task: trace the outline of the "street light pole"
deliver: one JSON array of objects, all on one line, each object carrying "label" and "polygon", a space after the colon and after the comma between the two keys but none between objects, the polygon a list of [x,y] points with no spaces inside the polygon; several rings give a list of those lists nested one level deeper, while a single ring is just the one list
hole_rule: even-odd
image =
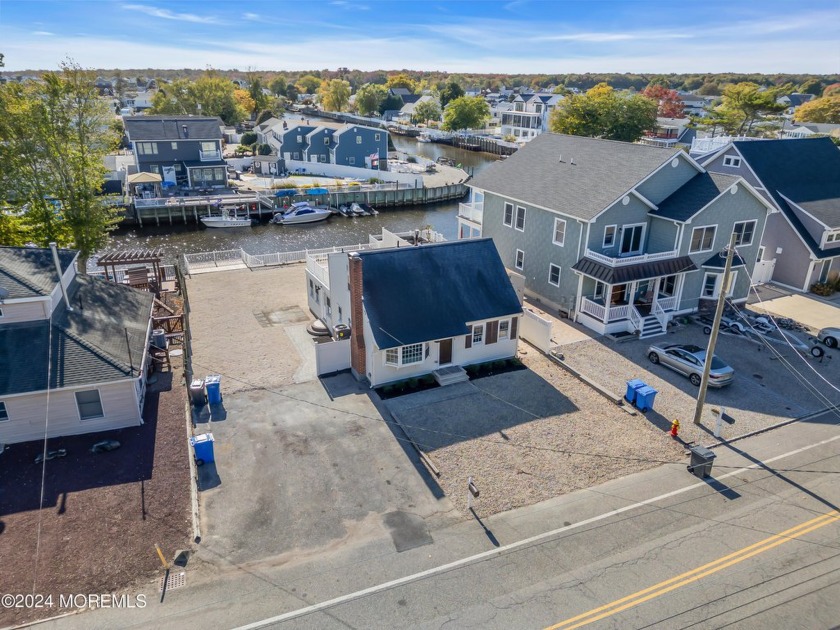
[{"label": "street light pole", "polygon": [[723,278],[720,289],[713,323],[704,363],[704,367],[695,410],[694,425],[701,425],[701,418],[707,390],[710,371],[711,366],[724,308],[726,297],[728,290],[737,234],[733,231],[728,249]]}]

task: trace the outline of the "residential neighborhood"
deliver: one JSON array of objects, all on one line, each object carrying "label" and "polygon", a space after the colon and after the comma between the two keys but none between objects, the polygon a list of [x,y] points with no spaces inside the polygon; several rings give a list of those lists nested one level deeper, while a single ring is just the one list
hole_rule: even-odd
[{"label": "residential neighborhood", "polygon": [[4,1],[0,28],[0,435],[0,628],[384,628],[835,628],[837,623],[840,443],[840,73],[836,8],[806,0],[793,9],[778,0],[664,7],[647,3],[523,2],[250,4],[43,2]]}]

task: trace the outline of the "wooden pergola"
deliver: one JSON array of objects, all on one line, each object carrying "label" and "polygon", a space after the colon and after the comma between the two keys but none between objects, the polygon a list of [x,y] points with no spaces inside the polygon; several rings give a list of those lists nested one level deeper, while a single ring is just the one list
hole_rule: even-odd
[{"label": "wooden pergola", "polygon": [[[148,267],[150,262],[153,269],[153,274],[159,287],[163,281],[161,265],[162,253],[160,249],[134,249],[104,254],[97,261],[97,265],[104,268],[106,279],[117,281],[117,267],[128,267],[126,274],[130,284],[135,285],[132,281],[132,272],[138,272],[142,269],[144,273],[142,280],[143,284],[148,284]],[[138,276],[136,284],[141,284]],[[112,270],[109,276],[109,266]],[[135,264],[138,268],[132,269]]]}]

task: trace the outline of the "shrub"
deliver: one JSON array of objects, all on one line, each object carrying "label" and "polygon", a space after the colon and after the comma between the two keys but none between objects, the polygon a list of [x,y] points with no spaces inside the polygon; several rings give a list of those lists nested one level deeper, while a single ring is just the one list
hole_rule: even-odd
[{"label": "shrub", "polygon": [[505,368],[506,366],[506,360],[498,360],[493,362],[493,369],[496,370],[501,370]]},{"label": "shrub", "polygon": [[418,385],[418,379],[416,378],[412,378],[408,380],[408,388],[411,389],[416,389]]},{"label": "shrub", "polygon": [[257,152],[261,155],[270,155],[272,152],[272,147],[268,144],[260,144],[258,147]]},{"label": "shrub", "polygon": [[384,183],[384,180],[374,177],[372,177],[367,180],[369,184],[377,184]]},{"label": "shrub", "polygon": [[257,142],[258,137],[256,133],[251,131],[245,133],[241,136],[240,145],[252,145]]},{"label": "shrub", "polygon": [[810,291],[815,294],[822,296],[831,296],[834,292],[834,288],[832,284],[828,283],[818,283],[811,284]]}]

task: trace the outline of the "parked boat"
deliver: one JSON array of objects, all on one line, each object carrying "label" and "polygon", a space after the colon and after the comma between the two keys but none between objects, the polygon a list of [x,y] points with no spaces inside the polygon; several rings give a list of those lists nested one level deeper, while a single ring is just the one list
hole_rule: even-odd
[{"label": "parked boat", "polygon": [[357,203],[353,202],[350,207],[350,211],[352,215],[357,216],[361,216],[365,215],[364,209]]},{"label": "parked boat", "polygon": [[368,204],[366,203],[361,203],[357,205],[359,205],[366,215],[379,215],[378,211]]},{"label": "parked boat", "polygon": [[425,132],[421,132],[417,137],[416,140],[417,142],[428,143],[432,142],[432,139],[429,133]]},{"label": "parked boat", "polygon": [[343,215],[343,216],[350,217],[354,216],[351,210],[351,208],[350,204],[341,204],[338,209],[339,213]]},{"label": "parked boat", "polygon": [[281,214],[276,214],[271,221],[276,224],[286,225],[299,224],[318,222],[327,219],[332,214],[331,210],[323,208],[313,207],[306,202],[297,202],[292,205],[290,209]]},{"label": "parked boat", "polygon": [[237,215],[233,210],[219,216],[212,216],[200,217],[201,222],[208,228],[222,228],[249,227],[253,225],[252,219],[247,216],[242,217]]}]

